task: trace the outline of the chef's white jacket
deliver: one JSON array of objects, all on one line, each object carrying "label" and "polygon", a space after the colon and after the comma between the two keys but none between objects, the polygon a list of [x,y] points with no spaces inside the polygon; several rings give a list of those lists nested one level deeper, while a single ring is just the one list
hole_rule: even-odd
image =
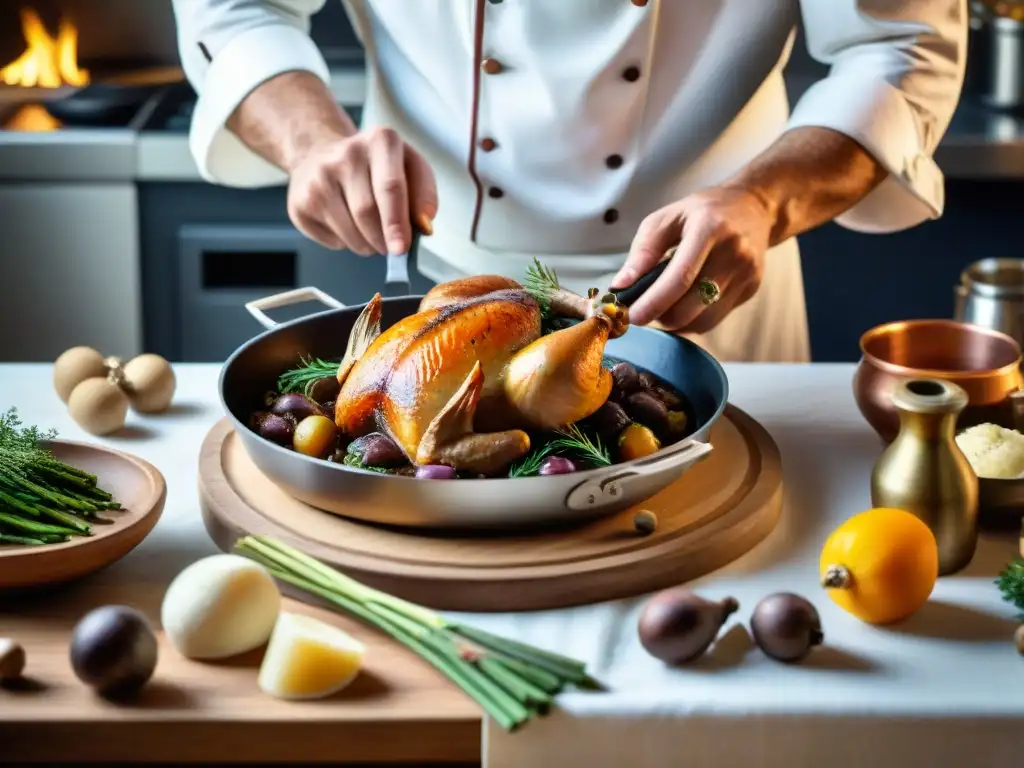
[{"label": "chef's white jacket", "polygon": [[[729,177],[791,126],[824,126],[858,140],[891,174],[881,185],[836,221],[855,231],[882,233],[905,229],[942,214],[943,178],[932,157],[957,104],[963,77],[967,29],[965,0],[342,0],[366,50],[368,81],[362,126],[391,125],[427,158],[437,177],[440,206],[433,237],[422,241],[419,270],[438,281],[473,273],[500,273],[519,279],[535,257],[554,268],[567,286],[605,288],[622,263],[641,219],[658,208]],[[205,179],[228,186],[254,187],[286,183],[284,173],[246,148],[224,125],[231,112],[257,85],[287,70],[306,70],[328,81],[326,62],[308,35],[309,21],[326,0],[175,0],[181,57],[187,76],[199,94],[190,134],[191,151]],[[772,248],[760,293],[700,341],[722,359],[804,361],[810,356],[799,256],[794,240]],[[801,12],[811,55],[831,68],[790,110],[782,76]]]}]

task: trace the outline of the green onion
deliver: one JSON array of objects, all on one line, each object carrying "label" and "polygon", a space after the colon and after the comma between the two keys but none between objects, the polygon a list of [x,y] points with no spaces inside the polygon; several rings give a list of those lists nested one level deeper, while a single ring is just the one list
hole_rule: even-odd
[{"label": "green onion", "polygon": [[451,622],[432,610],[368,587],[292,547],[266,536],[246,536],[236,543],[236,552],[261,564],[276,578],[324,600],[337,609],[385,633],[404,645],[439,670],[471,697],[505,730],[513,731],[535,716],[547,713],[554,695],[570,684],[589,689],[600,687],[586,672],[584,662],[462,624]]}]

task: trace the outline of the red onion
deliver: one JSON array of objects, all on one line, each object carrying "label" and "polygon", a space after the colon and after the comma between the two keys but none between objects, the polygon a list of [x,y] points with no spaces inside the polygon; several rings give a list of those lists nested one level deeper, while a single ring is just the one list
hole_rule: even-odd
[{"label": "red onion", "polygon": [[444,465],[424,465],[416,468],[415,477],[419,479],[428,479],[443,480],[456,478],[456,472],[454,468]]},{"label": "red onion", "polygon": [[576,471],[576,466],[572,461],[566,458],[558,456],[548,456],[542,463],[539,470],[539,475],[551,475],[572,473]]}]

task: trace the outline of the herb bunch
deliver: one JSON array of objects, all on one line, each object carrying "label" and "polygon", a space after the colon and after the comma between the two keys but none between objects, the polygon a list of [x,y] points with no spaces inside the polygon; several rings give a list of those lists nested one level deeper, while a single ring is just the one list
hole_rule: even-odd
[{"label": "herb bunch", "polygon": [[301,357],[299,365],[292,368],[281,374],[277,381],[277,392],[281,394],[294,393],[299,393],[310,396],[313,385],[320,379],[337,376],[339,363],[311,357]]},{"label": "herb bunch", "polygon": [[333,608],[360,620],[392,637],[439,670],[470,696],[505,730],[514,730],[535,716],[545,714],[553,702],[553,697],[569,685],[592,689],[601,687],[587,673],[583,662],[517,641],[492,634],[468,625],[451,622],[436,612],[371,588],[303,553],[270,537],[248,535],[236,543],[235,551],[261,564],[276,578],[325,601]]},{"label": "herb bunch", "polygon": [[14,408],[0,416],[0,544],[39,545],[68,541],[72,536],[88,536],[92,533],[89,521],[98,511],[122,509],[110,493],[99,487],[96,476],[60,461],[41,442],[56,437],[56,431],[42,432],[35,427],[23,425]]},{"label": "herb bunch", "polygon": [[568,455],[590,468],[609,466],[612,462],[608,448],[604,446],[599,437],[589,435],[575,423],[554,431],[549,440],[540,445],[510,467],[508,475],[511,479],[537,475],[543,462],[549,456],[555,454]]},{"label": "herb bunch", "polygon": [[1004,600],[1017,608],[1024,618],[1024,558],[1017,557],[1004,568],[999,575],[995,582]]}]

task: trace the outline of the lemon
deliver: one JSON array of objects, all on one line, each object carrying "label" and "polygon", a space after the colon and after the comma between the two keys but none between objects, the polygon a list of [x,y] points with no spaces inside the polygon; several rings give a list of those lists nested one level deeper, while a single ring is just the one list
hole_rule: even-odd
[{"label": "lemon", "polygon": [[258,685],[263,692],[279,699],[294,700],[323,698],[343,689],[359,674],[365,654],[365,646],[342,629],[306,615],[281,612],[272,632],[258,676]]}]

